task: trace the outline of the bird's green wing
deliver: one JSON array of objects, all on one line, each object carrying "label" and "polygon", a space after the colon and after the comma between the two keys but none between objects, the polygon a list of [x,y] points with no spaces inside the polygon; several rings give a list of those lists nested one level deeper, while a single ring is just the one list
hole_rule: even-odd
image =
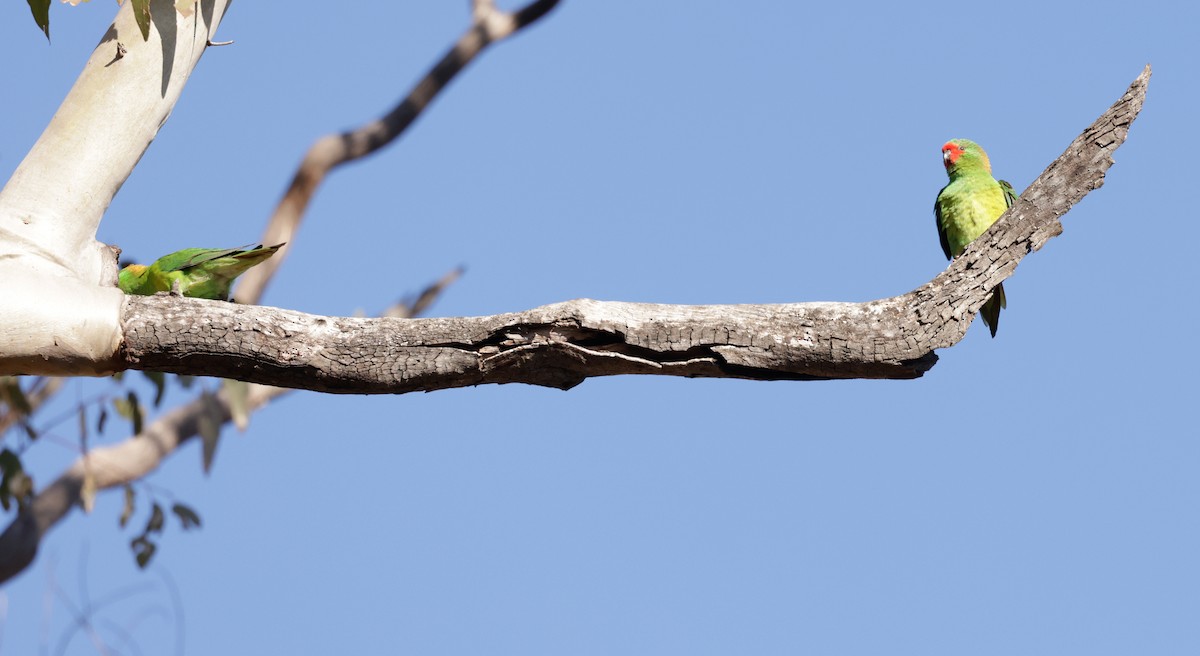
[{"label": "bird's green wing", "polygon": [[1015,202],[1018,196],[1010,183],[1005,180],[998,180],[998,183],[1003,193],[1006,204],[1006,207],[1011,207]]},{"label": "bird's green wing", "polygon": [[257,247],[252,244],[234,248],[219,249],[207,248],[196,248],[184,249],[165,256],[154,262],[163,273],[184,270],[217,259],[237,254]]},{"label": "bird's green wing", "polygon": [[[940,243],[943,251],[948,260],[952,258],[947,234],[943,223],[943,219],[939,202],[935,200],[934,210],[936,225]],[[939,199],[942,194],[939,191]]]}]

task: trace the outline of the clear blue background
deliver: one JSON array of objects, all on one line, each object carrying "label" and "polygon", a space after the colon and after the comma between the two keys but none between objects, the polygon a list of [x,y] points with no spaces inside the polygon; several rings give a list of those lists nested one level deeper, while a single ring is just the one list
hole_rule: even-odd
[{"label": "clear blue background", "polygon": [[[375,313],[460,263],[469,271],[432,309],[439,316],[492,314],[575,298],[681,303],[860,301],[908,292],[944,268],[930,207],[944,180],[938,148],[950,137],[972,138],[987,147],[997,173],[1023,189],[1152,62],[1150,96],[1104,185],[1065,216],[1065,233],[1025,260],[1007,286],[1010,304],[994,341],[979,324],[921,380],[783,383],[631,377],[590,380],[568,392],[512,385],[377,398],[293,393],[255,416],[247,434],[226,429],[211,477],[201,474],[199,445],[187,446],[149,479],[160,499],[180,498],[202,513],[203,529],[185,533],[171,522],[149,572],[137,571],[117,523],[121,493],[103,494],[92,517],[76,512],[50,534],[34,567],[3,588],[3,653],[95,653],[68,610],[136,589],[93,615],[100,634],[119,648],[126,630],[143,653],[684,654],[1200,654],[1200,446],[1194,420],[1197,359],[1195,166],[1199,11],[1190,3],[832,3],[567,0],[541,24],[484,54],[388,151],[335,172],[321,189],[265,303],[321,314]],[[207,52],[168,123],[110,209],[98,236],[144,261],[184,246],[225,246],[255,241],[303,152],[316,137],[372,119],[393,104],[466,27],[468,3],[428,0],[390,3],[235,2],[218,34],[237,44]],[[112,17],[112,3],[52,7],[53,45],[47,45],[19,1],[0,4],[0,179],[6,179],[44,126]],[[78,449],[73,420],[25,455],[40,483],[51,481]],[[61,408],[109,387],[72,382]],[[106,441],[126,437],[118,421]],[[167,405],[190,397],[173,389]]]}]

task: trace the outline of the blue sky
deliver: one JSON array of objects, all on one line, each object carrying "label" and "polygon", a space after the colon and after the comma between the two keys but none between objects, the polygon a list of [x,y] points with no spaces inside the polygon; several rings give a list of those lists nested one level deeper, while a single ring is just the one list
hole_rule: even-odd
[{"label": "blue sky", "polygon": [[[395,146],[328,178],[264,303],[319,314],[374,313],[461,263],[469,270],[432,310],[442,316],[493,314],[574,298],[677,303],[860,301],[908,292],[944,268],[930,207],[944,180],[939,148],[950,137],[969,137],[987,148],[997,173],[1022,190],[1151,63],[1155,68],[1147,102],[1104,185],[1064,217],[1065,232],[1019,266],[996,340],[979,324],[921,380],[800,383],[629,377],[590,380],[570,392],[499,385],[388,398],[294,393],[255,416],[248,433],[226,430],[211,476],[201,474],[199,447],[189,445],[149,480],[158,496],[186,501],[203,516],[204,528],[186,533],[171,524],[150,570],[138,572],[117,523],[120,493],[103,494],[92,517],[75,513],[49,536],[34,567],[3,588],[2,653],[93,653],[85,635],[67,638],[72,605],[138,588],[96,615],[106,636],[129,630],[143,653],[253,653],[590,654],[1193,654],[1199,651],[1200,446],[1193,420],[1196,222],[1190,204],[1198,83],[1197,8],[1175,3],[1044,3],[899,5],[566,0],[548,19],[475,62]],[[301,0],[287,4],[235,2],[218,34],[237,44],[206,53],[174,114],[108,212],[98,237],[144,260],[186,246],[231,246],[255,240],[301,155],[316,137],[377,116],[399,98],[465,27],[467,2],[377,3],[337,14],[329,4]],[[19,1],[0,7],[1,179],[7,178],[43,128],[111,19],[112,3],[52,7],[53,45],[47,45]],[[37,480],[48,482],[72,457],[73,428],[27,452]],[[73,382],[64,404],[106,389],[104,381]],[[185,619],[176,622],[166,579],[174,583]]]}]

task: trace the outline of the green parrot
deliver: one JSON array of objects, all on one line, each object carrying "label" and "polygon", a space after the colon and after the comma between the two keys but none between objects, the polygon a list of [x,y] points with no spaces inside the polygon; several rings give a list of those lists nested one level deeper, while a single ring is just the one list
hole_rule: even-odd
[{"label": "green parrot", "polygon": [[[966,139],[952,139],[942,146],[943,162],[950,181],[938,194],[934,208],[939,239],[947,260],[959,256],[968,244],[984,233],[1018,197],[1010,183],[993,178],[989,157],[979,145]],[[980,316],[994,338],[997,330],[1000,311],[1006,306],[1006,297],[1002,284],[998,284],[980,310]]]},{"label": "green parrot", "polygon": [[119,272],[118,287],[128,295],[152,295],[158,292],[170,292],[178,283],[178,292],[185,296],[221,300],[228,298],[233,280],[247,270],[271,257],[284,243],[272,247],[250,246],[228,249],[191,248],[178,251],[160,258],[149,266],[130,264]]}]

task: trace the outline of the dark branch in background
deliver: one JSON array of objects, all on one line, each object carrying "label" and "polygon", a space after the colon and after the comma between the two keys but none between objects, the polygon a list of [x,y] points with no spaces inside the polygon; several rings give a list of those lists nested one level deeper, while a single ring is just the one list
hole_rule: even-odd
[{"label": "dark branch in background", "polygon": [[[77,505],[88,468],[96,483],[97,490],[119,487],[141,479],[158,468],[162,461],[192,439],[201,435],[206,421],[222,426],[233,421],[232,407],[225,389],[213,394],[208,393],[159,417],[139,434],[113,445],[92,448],[85,458],[78,459],[58,479],[35,495],[28,509],[22,510],[0,537],[0,584],[22,571],[31,563],[45,534]],[[410,317],[425,310],[461,273],[456,269],[425,289],[412,303],[395,305],[385,312],[388,316]],[[252,412],[294,390],[263,385],[250,385],[246,409]]]},{"label": "dark branch in background", "polygon": [[555,7],[560,0],[538,0],[514,13],[497,10],[491,0],[474,0],[472,4],[473,23],[456,43],[395,108],[381,118],[351,131],[322,137],[308,151],[274,213],[262,238],[262,243],[289,243],[281,251],[243,276],[236,292],[236,301],[245,304],[257,304],[269,280],[285,259],[300,223],[314,193],[327,174],[337,166],[367,156],[392,142],[406,130],[445,86],[489,45],[502,40],[533,23]]},{"label": "dark branch in background", "polygon": [[130,368],[220,376],[259,383],[339,393],[403,393],[490,383],[520,382],[566,389],[593,375],[649,374],[757,379],[915,378],[936,363],[935,350],[958,343],[993,288],[1012,274],[1020,259],[1063,231],[1059,218],[1090,191],[1099,187],[1143,102],[1150,74],[1148,65],[1120,100],[1091,125],[1035,181],[989,231],[929,283],[905,295],[864,303],[806,303],[771,305],[683,306],[578,300],[501,316],[404,320],[321,317],[287,310],[164,297],[130,297],[126,300],[124,354]]}]

